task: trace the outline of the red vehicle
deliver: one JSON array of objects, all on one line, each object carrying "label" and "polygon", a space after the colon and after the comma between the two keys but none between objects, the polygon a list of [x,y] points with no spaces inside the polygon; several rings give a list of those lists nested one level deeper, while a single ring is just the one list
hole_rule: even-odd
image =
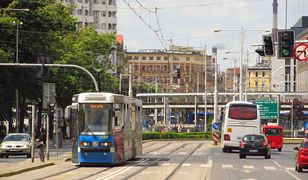
[{"label": "red vehicle", "polygon": [[263,133],[267,138],[270,144],[272,150],[273,149],[278,149],[278,151],[281,151],[283,147],[283,127],[281,126],[269,124],[265,126],[263,126]]},{"label": "red vehicle", "polygon": [[308,168],[308,139],[304,139],[302,143],[301,143],[299,147],[295,147],[294,150],[297,150],[296,159],[295,170],[299,172],[302,172],[304,168]]}]

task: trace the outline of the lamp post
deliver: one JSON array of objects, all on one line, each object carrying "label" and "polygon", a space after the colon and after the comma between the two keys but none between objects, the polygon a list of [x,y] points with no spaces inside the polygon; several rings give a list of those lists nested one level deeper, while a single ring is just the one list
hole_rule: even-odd
[{"label": "lamp post", "polygon": [[[20,126],[19,108],[19,91],[17,87],[15,91],[16,101],[16,132],[19,132]],[[19,26],[23,24],[22,22],[17,22],[13,21],[13,24],[16,24],[16,51],[15,58],[16,56],[15,62],[18,63],[19,63],[18,53],[19,45]]]},{"label": "lamp post", "polygon": [[240,29],[220,29],[214,30],[214,32],[229,31],[237,31],[239,32],[240,40],[240,75],[239,92],[239,100],[241,101],[243,100],[242,96],[243,92],[243,66],[242,68],[243,60],[243,53],[244,37],[244,32],[249,31],[259,31],[270,32],[269,30],[255,29],[246,29],[244,30],[242,26]]}]

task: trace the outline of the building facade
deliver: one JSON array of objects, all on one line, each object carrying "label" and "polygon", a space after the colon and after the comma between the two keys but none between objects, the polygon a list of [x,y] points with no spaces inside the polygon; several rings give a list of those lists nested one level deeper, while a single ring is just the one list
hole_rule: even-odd
[{"label": "building facade", "polygon": [[253,67],[248,67],[247,70],[245,88],[247,92],[269,92],[271,89],[271,68],[266,66],[255,66]]},{"label": "building facade", "polygon": [[86,26],[93,26],[99,34],[100,33],[105,33],[116,32],[117,28],[117,1],[115,0],[59,0],[63,3],[67,5],[71,5],[74,9],[72,11],[72,15],[78,18],[78,28],[82,28]]},{"label": "building facade", "polygon": [[[128,60],[128,64],[131,65],[132,73],[132,78],[133,84],[137,86],[143,83],[148,83],[157,84],[163,87],[163,92],[204,92],[205,86],[205,79],[204,75],[205,71],[205,55],[204,50],[195,50],[189,47],[175,46],[171,46],[170,50],[140,50],[137,52],[125,52],[126,58]],[[209,88],[213,85],[211,77],[207,77],[207,88]],[[206,60],[207,64],[211,64],[211,57],[206,55]],[[128,66],[127,67],[124,74],[128,74]]]},{"label": "building facade", "polygon": [[[304,61],[297,61],[297,73],[296,80],[297,84],[296,90],[297,88],[297,92],[307,92],[308,90],[308,63]],[[306,30],[299,34],[298,39],[299,40],[307,40],[308,38],[308,29],[306,29]],[[306,96],[302,97],[306,99],[308,98],[307,96]]]}]

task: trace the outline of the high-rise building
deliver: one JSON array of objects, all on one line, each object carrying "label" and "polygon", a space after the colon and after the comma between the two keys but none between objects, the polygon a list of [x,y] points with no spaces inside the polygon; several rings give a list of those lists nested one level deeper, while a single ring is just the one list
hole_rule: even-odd
[{"label": "high-rise building", "polygon": [[75,9],[72,10],[72,15],[78,18],[78,28],[82,28],[90,25],[94,27],[98,33],[103,33],[116,32],[117,28],[117,1],[115,0],[59,0],[63,3],[67,5],[73,5],[71,6]]}]

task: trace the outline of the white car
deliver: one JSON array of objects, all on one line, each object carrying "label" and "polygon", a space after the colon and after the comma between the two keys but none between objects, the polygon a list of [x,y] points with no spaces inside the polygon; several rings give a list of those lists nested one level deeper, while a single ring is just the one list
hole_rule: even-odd
[{"label": "white car", "polygon": [[28,159],[29,158],[31,157],[31,138],[29,134],[23,133],[9,133],[11,134],[7,134],[3,140],[0,146],[0,157],[3,158],[3,157],[8,158],[10,154],[11,155],[26,155]]}]

